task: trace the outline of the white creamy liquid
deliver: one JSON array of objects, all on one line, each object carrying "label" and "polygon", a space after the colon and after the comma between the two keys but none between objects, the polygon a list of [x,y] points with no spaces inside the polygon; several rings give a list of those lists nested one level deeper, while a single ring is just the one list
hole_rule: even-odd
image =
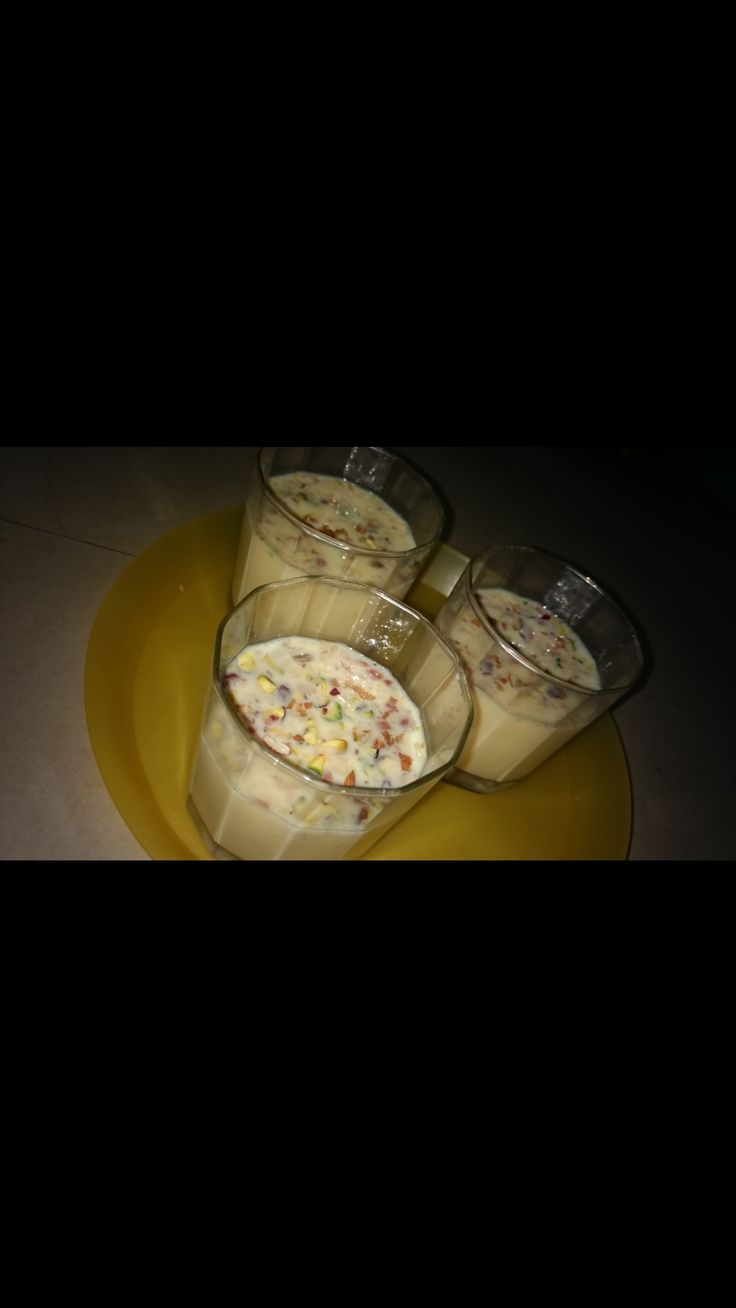
[{"label": "white creamy liquid", "polygon": [[593,657],[571,628],[544,606],[499,587],[476,591],[476,597],[492,626],[536,667],[567,683],[563,686],[539,676],[511,657],[499,644],[493,643],[469,604],[462,609],[448,633],[460,655],[473,686],[475,715],[466,745],[456,764],[460,770],[497,782],[517,780],[529,774],[580,730],[588,699],[575,688],[600,689],[600,677]]},{"label": "white creamy liquid", "polygon": [[[191,785],[191,797],[214,842],[241,858],[334,860],[359,846],[368,848],[397,817],[397,810],[416,802],[418,795],[392,797],[391,792],[420,777],[427,761],[427,748],[420,712],[388,670],[342,643],[292,635],[248,646],[227,665],[223,688],[248,732],[264,743],[266,751],[248,744],[216,694],[211,695]],[[350,795],[352,787],[371,787],[377,798]],[[335,791],[308,784],[308,775],[335,785]],[[279,766],[276,759],[288,758],[300,771]]]},{"label": "white creamy liquid", "polygon": [[[416,542],[408,523],[378,495],[344,479],[326,474],[298,472],[278,475],[269,480],[269,487],[293,515],[330,538],[326,542],[298,529],[286,516],[276,511],[265,497],[261,501],[260,522],[253,524],[250,498],[246,505],[233,582],[233,596],[235,604],[257,586],[305,575],[337,577],[377,587],[400,598],[410,587],[424,556],[409,560],[386,558],[383,552],[404,553],[416,550]],[[369,553],[354,553],[345,546],[356,546]]]}]

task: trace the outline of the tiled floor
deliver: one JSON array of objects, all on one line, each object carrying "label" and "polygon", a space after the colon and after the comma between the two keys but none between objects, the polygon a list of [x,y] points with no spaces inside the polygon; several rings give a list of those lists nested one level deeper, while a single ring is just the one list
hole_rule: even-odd
[{"label": "tiled floor", "polygon": [[[635,801],[631,859],[726,859],[736,855],[736,807],[731,796],[733,713],[721,694],[718,656],[705,656],[705,645],[733,623],[723,612],[723,575],[734,562],[721,512],[712,533],[703,503],[719,492],[710,461],[696,462],[675,484],[699,495],[697,515],[676,513],[672,494],[660,497],[626,468],[632,455],[561,447],[391,447],[418,465],[439,487],[450,508],[449,542],[472,555],[494,541],[535,543],[579,564],[619,597],[642,629],[653,663],[644,685],[614,711],[629,763]],[[0,857],[7,859],[147,859],[118,813],[97,770],[88,739],[83,703],[84,659],[91,626],[108,589],[132,558],[172,528],[243,500],[257,447],[210,447],[204,432],[199,445],[108,448],[6,448],[0,451],[0,540],[1,708]],[[693,592],[699,596],[699,621],[683,617]]]}]

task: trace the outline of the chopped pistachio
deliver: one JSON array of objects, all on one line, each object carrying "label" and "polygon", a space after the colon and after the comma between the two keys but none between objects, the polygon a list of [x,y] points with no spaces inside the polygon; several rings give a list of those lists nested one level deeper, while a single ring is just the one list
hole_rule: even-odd
[{"label": "chopped pistachio", "polygon": [[261,675],[257,678],[258,684],[263,691],[270,694],[276,690],[276,684],[265,675]]},{"label": "chopped pistachio", "polygon": [[324,743],[326,748],[332,749],[339,752],[344,752],[347,748],[347,741],[343,738],[334,738],[325,741]]},{"label": "chopped pistachio", "polygon": [[337,700],[333,700],[326,711],[325,716],[327,720],[336,721],[342,720],[343,715],[341,705]]},{"label": "chopped pistachio", "polygon": [[325,755],[316,755],[308,765],[309,769],[321,776],[324,770],[325,762]]},{"label": "chopped pistachio", "polygon": [[254,655],[247,651],[238,656],[237,662],[238,667],[244,670],[248,670],[253,669],[255,665]]}]

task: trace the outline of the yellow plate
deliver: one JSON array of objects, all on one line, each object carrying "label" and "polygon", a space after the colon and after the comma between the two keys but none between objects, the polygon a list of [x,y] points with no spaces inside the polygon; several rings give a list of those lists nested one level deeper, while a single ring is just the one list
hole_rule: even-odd
[{"label": "yellow plate", "polygon": [[[186,807],[189,774],[197,744],[217,625],[230,606],[230,586],[242,513],[240,506],[195,521],[163,537],[129,565],[111,589],[96,618],[89,641],[85,672],[85,703],[90,739],[103,779],[124,820],[145,850],[155,859],[208,859]],[[606,713],[517,787],[480,797],[442,782],[366,855],[366,859],[619,859],[627,856],[631,825],[630,785],[624,753],[613,720]],[[407,600],[432,617],[464,566],[465,555],[443,545]]]}]

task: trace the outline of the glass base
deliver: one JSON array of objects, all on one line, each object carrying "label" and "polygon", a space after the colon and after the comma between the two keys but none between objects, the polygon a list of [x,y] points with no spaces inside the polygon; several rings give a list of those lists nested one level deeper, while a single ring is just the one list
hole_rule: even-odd
[{"label": "glass base", "polygon": [[510,781],[498,782],[473,775],[456,768],[445,775],[443,780],[448,783],[471,791],[478,794],[486,794],[507,789],[518,784],[518,781]]},{"label": "glass base", "polygon": [[211,836],[201,817],[191,796],[189,794],[186,807],[197,829],[199,835],[206,849],[210,856],[223,861],[242,861],[239,857],[231,853],[215,842]]}]

